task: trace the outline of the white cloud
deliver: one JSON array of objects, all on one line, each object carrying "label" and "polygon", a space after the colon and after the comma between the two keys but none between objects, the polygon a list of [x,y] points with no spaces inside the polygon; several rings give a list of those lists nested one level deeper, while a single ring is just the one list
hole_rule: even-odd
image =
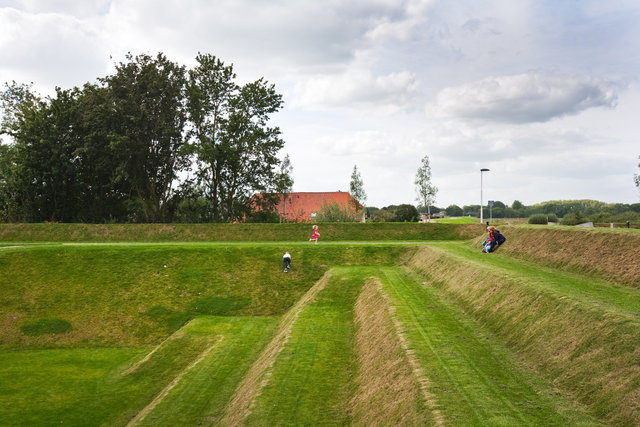
[{"label": "white cloud", "polygon": [[86,17],[95,15],[97,13],[102,14],[108,11],[111,0],[84,0],[80,1],[74,0],[22,0],[18,2],[25,11],[32,13],[47,13],[66,14],[78,17]]},{"label": "white cloud", "polygon": [[538,73],[488,78],[456,87],[443,89],[437,96],[436,106],[428,106],[428,113],[439,113],[452,117],[507,123],[519,123],[542,122],[569,115],[575,115],[587,109],[600,107],[615,108],[617,103],[616,84],[607,80],[581,76],[568,76]]},{"label": "white cloud", "polygon": [[[235,68],[240,82],[265,77],[284,95],[285,107],[273,120],[280,127],[293,163],[296,191],[346,190],[354,163],[361,170],[370,204],[380,206],[414,202],[413,179],[422,156],[429,155],[439,191],[437,205],[478,203],[479,167],[490,167],[485,190],[495,200],[533,203],[553,198],[587,197],[637,203],[639,194],[630,179],[637,172],[640,90],[635,84],[640,68],[637,52],[640,47],[640,3],[587,0],[579,2],[541,2],[533,0],[436,1],[432,0],[329,0],[325,1],[193,0],[0,0],[0,81],[36,82],[36,89],[80,85],[111,72],[112,61],[125,61],[124,53],[165,53],[169,59],[191,67],[197,51],[214,54]],[[421,107],[428,104],[426,118]]]},{"label": "white cloud", "polygon": [[365,34],[365,38],[375,42],[394,41],[408,41],[414,37],[418,36],[417,32],[422,24],[424,24],[427,18],[427,12],[434,2],[431,0],[410,0],[405,3],[404,10],[394,16],[385,15],[376,19],[373,27]]},{"label": "white cloud", "polygon": [[358,109],[365,108],[387,113],[392,113],[403,110],[409,109],[414,105],[418,92],[418,85],[415,74],[406,71],[377,76],[373,75],[370,71],[362,69],[346,70],[340,75],[326,75],[309,78],[295,86],[292,100],[293,106],[311,110],[319,110],[335,108],[345,108]]},{"label": "white cloud", "polygon": [[0,26],[3,30],[0,40],[0,55],[3,59],[0,68],[0,81],[34,82],[36,87],[51,91],[55,85],[66,88],[82,84],[99,76],[105,71],[105,59],[106,53],[101,46],[103,42],[100,34],[89,24],[70,16],[50,13],[42,14],[31,14],[8,8],[1,8],[0,13]]}]

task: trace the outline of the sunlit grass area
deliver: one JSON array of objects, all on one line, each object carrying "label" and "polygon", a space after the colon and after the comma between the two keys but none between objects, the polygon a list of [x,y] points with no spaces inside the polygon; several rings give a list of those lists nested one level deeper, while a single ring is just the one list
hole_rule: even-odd
[{"label": "sunlit grass area", "polygon": [[[581,248],[587,242],[609,239],[625,250],[606,249],[599,256],[613,265],[624,265],[637,249],[635,233],[553,229],[554,242],[563,246],[559,255],[547,248],[535,251],[525,244],[538,228],[505,226],[506,244],[493,254],[481,254],[479,248],[483,227],[470,240],[392,240],[397,231],[384,224],[368,241],[363,233],[353,241],[289,242],[162,241],[98,242],[89,239],[69,245],[62,241],[6,243],[0,251],[0,420],[9,425],[269,425],[298,424],[367,425],[633,425],[639,422],[637,359],[640,355],[640,293],[634,285],[638,275],[633,267],[606,277],[600,263]],[[286,249],[292,254],[292,269],[284,274],[281,257]],[[562,261],[569,252],[577,262]],[[468,233],[448,230],[453,236]]]}]

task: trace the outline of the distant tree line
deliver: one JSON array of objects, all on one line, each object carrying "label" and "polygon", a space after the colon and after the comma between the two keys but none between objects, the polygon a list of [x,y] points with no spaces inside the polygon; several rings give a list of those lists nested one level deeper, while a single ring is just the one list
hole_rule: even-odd
[{"label": "distant tree line", "polygon": [[[483,215],[488,220],[490,215],[494,218],[528,218],[534,215],[541,214],[554,218],[575,217],[581,220],[601,223],[610,222],[640,221],[640,203],[630,204],[619,203],[609,204],[600,201],[590,200],[551,201],[526,206],[516,199],[510,207],[500,201],[495,201],[492,209],[487,206],[483,206]],[[370,221],[378,222],[411,222],[418,221],[420,216],[419,212],[428,212],[425,206],[401,205],[393,205],[381,208],[367,207]],[[444,208],[431,206],[430,210],[432,215],[442,212],[449,217],[460,217],[467,216],[480,217],[480,205],[465,205],[461,207],[454,204]]]},{"label": "distant tree line", "polygon": [[[9,222],[229,222],[250,216],[255,209],[250,198],[256,192],[268,194],[290,189],[291,180],[281,175],[290,173],[289,168],[278,168],[281,162],[276,156],[284,145],[279,127],[269,126],[270,116],[282,108],[282,97],[264,78],[239,86],[232,66],[209,54],[198,54],[196,67],[190,69],[171,61],[160,53],[154,57],[144,54],[137,56],[127,55],[125,62],[115,64],[114,72],[80,88],[66,89],[56,88],[54,96],[41,97],[27,84],[6,83],[0,94],[2,117],[0,130],[8,143],[0,144],[0,221]],[[265,196],[260,202],[269,206],[274,201]]]}]

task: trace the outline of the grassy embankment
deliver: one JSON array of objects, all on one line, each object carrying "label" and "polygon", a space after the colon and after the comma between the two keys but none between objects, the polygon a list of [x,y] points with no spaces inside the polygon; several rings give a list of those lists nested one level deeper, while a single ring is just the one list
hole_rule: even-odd
[{"label": "grassy embankment", "polygon": [[[0,244],[10,244],[44,242],[237,242],[303,242],[308,240],[311,234],[311,225],[294,223],[280,224],[89,224],[68,224],[47,223],[43,224],[0,224]],[[320,242],[373,241],[420,241],[469,239],[481,233],[485,229],[479,224],[430,224],[408,223],[319,223]]]},{"label": "grassy embankment", "polygon": [[640,230],[623,228],[611,229],[604,228],[592,229],[576,227],[542,226],[529,226],[501,227],[501,231],[508,236],[508,244],[499,249],[503,254],[559,269],[597,277],[604,280],[633,287],[640,289]]},{"label": "grassy embankment", "polygon": [[[611,425],[638,423],[638,293],[634,288],[593,280],[593,276],[561,271],[509,256],[506,245],[495,254],[482,255],[472,243],[440,243],[419,250],[390,242],[385,245],[232,244],[195,244],[37,247],[0,250],[0,270],[10,281],[8,296],[3,293],[1,325],[0,404],[3,419],[22,425],[103,423],[119,426],[134,418],[144,425],[219,424],[238,400],[252,410],[242,415],[248,425],[283,422],[381,424],[582,425],[598,423],[574,399]],[[295,247],[294,270],[286,276],[279,270],[282,251]],[[23,326],[46,320],[65,320],[72,328],[59,334],[51,334],[52,323],[29,329]],[[340,265],[313,298],[304,300],[312,286],[331,266]],[[409,258],[413,274],[391,266]],[[502,230],[515,245],[518,230]],[[44,242],[73,240],[66,237],[38,239]],[[255,393],[238,395],[242,383]],[[194,319],[171,336],[178,326],[189,319]],[[351,237],[362,242],[366,235]],[[253,372],[257,381],[246,380]],[[18,235],[14,241],[28,241]]]},{"label": "grassy embankment", "polygon": [[[40,348],[50,346],[135,346],[156,344],[196,315],[266,316],[283,314],[331,265],[352,265],[367,262],[374,264],[389,264],[401,259],[408,249],[399,245],[344,246],[338,247],[307,244],[293,247],[278,244],[262,246],[246,245],[223,246],[202,244],[174,245],[58,246],[1,250],[2,290],[0,294],[0,348]],[[293,255],[293,270],[286,275],[281,274],[282,255],[287,248]],[[55,327],[61,321],[67,322],[71,328],[62,334],[48,334],[47,326]],[[32,331],[28,328],[39,324],[43,327]]]},{"label": "grassy embankment", "polygon": [[[392,264],[414,249],[398,245],[324,246],[306,243],[291,250],[294,255],[293,269],[285,275],[281,269],[281,258],[286,245],[163,245],[49,246],[0,250],[0,266],[3,280],[0,298],[0,417],[12,425],[45,425],[55,423],[82,425],[89,419],[96,424],[122,425],[141,412],[165,392],[172,398],[154,405],[168,425],[177,417],[197,423],[220,416],[236,387],[259,352],[270,339],[279,318],[333,265],[349,265],[361,263]],[[57,331],[50,327],[61,321],[68,322],[69,330]],[[140,423],[153,422],[158,415],[148,415]],[[150,354],[148,361],[141,363],[146,354]],[[196,319],[179,329],[188,319]],[[35,330],[25,327],[40,324]],[[180,411],[162,410],[178,407]]]},{"label": "grassy embankment", "polygon": [[[618,270],[610,267],[624,265],[634,253],[637,259],[640,234],[632,233],[589,230],[506,227],[502,230],[508,237],[507,243],[494,254],[482,254],[479,250],[479,240],[466,244],[452,243],[421,250],[410,263],[413,269],[425,278],[445,298],[452,301],[485,328],[498,336],[530,367],[559,389],[570,395],[612,425],[634,425],[640,422],[640,293],[634,286],[639,278],[636,268]],[[598,246],[610,243],[619,250],[604,249],[598,260],[591,248],[593,241]]]}]

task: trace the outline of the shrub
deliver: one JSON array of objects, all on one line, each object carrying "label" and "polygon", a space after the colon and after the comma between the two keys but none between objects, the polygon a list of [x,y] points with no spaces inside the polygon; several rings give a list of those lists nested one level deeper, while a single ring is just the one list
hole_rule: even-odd
[{"label": "shrub", "polygon": [[528,222],[530,224],[542,224],[546,225],[548,222],[547,215],[545,214],[534,214],[529,217]]},{"label": "shrub", "polygon": [[338,203],[334,201],[330,203],[324,202],[315,219],[316,222],[357,222],[359,218],[356,210],[348,206],[338,204]]},{"label": "shrub", "polygon": [[564,215],[561,221],[562,225],[575,225],[580,224],[586,222],[587,218],[579,211],[577,211]]},{"label": "shrub", "polygon": [[549,222],[556,223],[558,222],[558,218],[555,214],[551,213],[547,215],[547,221]]}]

